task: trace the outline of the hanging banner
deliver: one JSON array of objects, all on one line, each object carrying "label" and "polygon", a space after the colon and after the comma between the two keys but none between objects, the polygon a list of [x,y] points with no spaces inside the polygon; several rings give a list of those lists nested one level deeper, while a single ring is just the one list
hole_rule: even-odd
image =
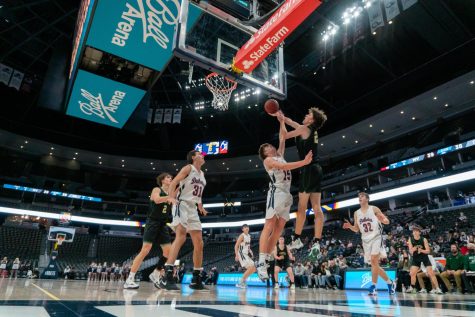
[{"label": "hanging banner", "polygon": [[125,124],[145,94],[145,91],[140,89],[99,76],[79,69],[76,77],[67,109],[66,114],[94,122],[111,126],[118,128],[122,128]]},{"label": "hanging banner", "polygon": [[10,80],[9,87],[16,88],[14,89],[20,90],[20,87],[23,80],[24,74],[24,73],[14,70],[13,74]]},{"label": "hanging banner", "polygon": [[242,47],[237,52],[232,66],[234,70],[250,73],[272,52],[277,49],[280,44],[316,9],[321,5],[321,1],[317,0],[286,0],[280,7],[255,34],[251,36],[247,43]]},{"label": "hanging banner", "polygon": [[367,8],[367,9],[371,31],[372,33],[376,31],[379,28],[384,26],[384,22],[382,10],[380,5],[377,1],[375,4]]},{"label": "hanging banner", "polygon": [[169,108],[167,108],[164,110],[164,114],[163,123],[172,123],[172,117],[173,109]]},{"label": "hanging banner", "polygon": [[401,2],[403,10],[407,10],[410,7],[417,3],[417,0],[401,0]]},{"label": "hanging banner", "polygon": [[[181,5],[181,0],[99,0],[95,10],[87,40],[88,45],[161,72],[172,57],[173,42]],[[193,25],[199,16],[199,12],[188,15],[189,22]]]},{"label": "hanging banner", "polygon": [[173,123],[177,123],[180,124],[181,122],[181,118],[182,110],[181,108],[177,108],[173,110]]},{"label": "hanging banner", "polygon": [[6,85],[8,85],[9,82],[12,74],[13,72],[13,68],[10,67],[0,63],[0,83],[2,83]]},{"label": "hanging banner", "polygon": [[161,124],[163,119],[163,114],[164,110],[162,109],[156,109],[154,120],[154,124]]},{"label": "hanging banner", "polygon": [[150,124],[152,123],[153,116],[154,110],[155,109],[149,109],[148,112],[147,119],[147,123]]},{"label": "hanging banner", "polygon": [[384,4],[386,15],[387,21],[390,21],[394,19],[400,12],[398,5],[397,0],[384,0]]},{"label": "hanging banner", "polygon": [[364,31],[365,29],[363,19],[361,18],[358,18],[354,19],[354,29],[353,40],[353,44],[355,44],[361,40],[365,38]]}]

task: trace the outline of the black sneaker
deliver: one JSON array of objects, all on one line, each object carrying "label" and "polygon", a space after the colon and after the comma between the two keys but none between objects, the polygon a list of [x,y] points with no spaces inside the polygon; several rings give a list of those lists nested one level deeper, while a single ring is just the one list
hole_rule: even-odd
[{"label": "black sneaker", "polygon": [[172,275],[169,276],[168,273],[166,277],[160,279],[158,285],[159,283],[158,288],[169,291],[180,291],[180,288],[178,288],[174,279]]},{"label": "black sneaker", "polygon": [[204,286],[201,279],[201,276],[193,276],[192,280],[189,286],[191,289],[196,290],[205,291],[209,291],[209,289]]}]

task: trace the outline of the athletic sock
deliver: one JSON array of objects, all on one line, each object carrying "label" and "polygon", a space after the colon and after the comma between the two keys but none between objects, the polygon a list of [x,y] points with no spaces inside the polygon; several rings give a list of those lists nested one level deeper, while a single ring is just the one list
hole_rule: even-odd
[{"label": "athletic sock", "polygon": [[314,237],[312,241],[312,244],[319,242],[320,242],[321,239],[316,237]]},{"label": "athletic sock", "polygon": [[266,257],[267,254],[265,253],[259,253],[259,257],[258,262],[259,264],[264,263],[265,263]]},{"label": "athletic sock", "polygon": [[167,262],[167,258],[163,256],[161,256],[158,262],[156,267],[159,271],[163,269],[164,268],[164,264]]},{"label": "athletic sock", "polygon": [[136,272],[130,272],[127,280],[131,282],[133,282],[135,277]]},{"label": "athletic sock", "polygon": [[271,255],[267,253],[266,255],[265,253],[265,261],[268,262],[270,261]]},{"label": "athletic sock", "polygon": [[301,235],[296,233],[292,234],[294,235],[294,240],[300,239],[300,237]]}]

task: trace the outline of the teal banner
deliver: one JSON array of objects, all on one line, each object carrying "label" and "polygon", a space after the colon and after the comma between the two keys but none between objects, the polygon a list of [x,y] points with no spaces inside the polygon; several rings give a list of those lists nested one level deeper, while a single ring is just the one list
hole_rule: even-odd
[{"label": "teal banner", "polygon": [[87,120],[119,128],[123,127],[145,94],[145,91],[140,89],[117,82],[79,69],[76,77],[67,109],[66,114]]}]

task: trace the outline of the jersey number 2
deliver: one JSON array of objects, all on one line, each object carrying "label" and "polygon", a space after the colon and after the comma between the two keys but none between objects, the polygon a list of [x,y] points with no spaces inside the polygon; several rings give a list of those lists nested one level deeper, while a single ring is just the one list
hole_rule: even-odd
[{"label": "jersey number 2", "polygon": [[195,185],[194,185],[192,194],[195,196],[200,197],[202,197],[202,192],[203,190],[201,186]]}]

